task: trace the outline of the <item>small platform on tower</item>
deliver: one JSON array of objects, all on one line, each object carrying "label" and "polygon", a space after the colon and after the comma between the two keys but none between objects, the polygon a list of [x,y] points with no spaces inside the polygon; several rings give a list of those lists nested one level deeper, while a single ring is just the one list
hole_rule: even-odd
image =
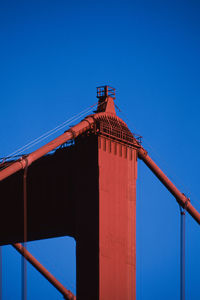
[{"label": "small platform on tower", "polygon": [[97,87],[97,98],[99,99],[98,104],[97,111],[95,112],[106,112],[111,113],[116,115],[114,100],[115,98],[115,89],[109,86],[99,86],[101,87]]},{"label": "small platform on tower", "polygon": [[97,87],[97,98],[100,98],[98,99],[103,98],[101,97],[107,98],[108,96],[113,98],[114,100],[115,98],[115,88],[113,88],[109,86],[99,86],[101,87]]}]

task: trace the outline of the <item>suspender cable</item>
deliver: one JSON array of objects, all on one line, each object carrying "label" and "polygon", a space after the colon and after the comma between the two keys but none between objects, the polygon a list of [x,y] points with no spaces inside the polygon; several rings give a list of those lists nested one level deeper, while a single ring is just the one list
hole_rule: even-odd
[{"label": "suspender cable", "polygon": [[186,213],[185,215],[185,210],[180,207],[181,224],[180,229],[180,300],[185,300],[185,219]]},{"label": "suspender cable", "polygon": [[[24,248],[22,249],[26,249],[27,245],[27,178],[28,166],[28,162],[26,158],[25,159],[26,165],[25,165],[23,177],[23,196],[24,200],[23,207],[23,226],[24,234],[23,232]],[[27,300],[27,262],[24,256],[23,255],[21,259],[22,277],[22,300]]]},{"label": "suspender cable", "polygon": [[2,248],[0,245],[0,300],[2,300],[2,274],[3,276],[2,267]]}]

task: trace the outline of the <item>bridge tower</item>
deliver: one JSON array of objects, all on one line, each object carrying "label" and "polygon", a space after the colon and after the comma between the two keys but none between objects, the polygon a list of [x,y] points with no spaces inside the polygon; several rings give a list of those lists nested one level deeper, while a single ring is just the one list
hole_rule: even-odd
[{"label": "bridge tower", "polygon": [[77,222],[78,231],[77,242],[77,293],[78,299],[95,299],[104,300],[111,299],[120,300],[124,299],[131,300],[135,300],[136,244],[136,189],[137,167],[137,149],[133,142],[133,137],[131,133],[124,122],[116,116],[114,102],[115,94],[115,90],[107,86],[97,88],[97,95],[99,102],[96,114],[104,112],[95,125],[94,132],[90,135],[81,136],[79,143],[79,153],[81,178],[85,178],[81,185],[81,191],[79,199]]},{"label": "bridge tower", "polygon": [[[0,215],[0,226],[5,229],[0,232],[0,245],[23,242],[24,237],[23,182],[24,169],[26,166],[27,176],[27,241],[68,235],[76,238],[77,294],[77,300],[135,300],[136,243],[135,239],[136,225],[136,196],[137,156],[138,144],[125,123],[116,115],[114,102],[115,96],[115,89],[107,86],[97,88],[98,107],[96,112],[86,118],[76,126],[68,130],[64,135],[73,138],[73,144],[63,144],[62,139],[56,138],[57,144],[51,142],[27,156],[9,164],[1,173],[1,179],[6,178],[0,183],[1,199],[7,199],[2,204]],[[43,155],[55,148],[54,153]],[[61,148],[55,147],[62,144]],[[78,134],[74,128],[78,128]]]},{"label": "bridge tower", "polygon": [[[114,101],[115,97],[115,90],[107,86],[97,88],[97,96],[99,100],[96,112],[69,129],[64,133],[47,144],[31,153],[16,160],[2,163],[0,171],[0,193],[1,197],[0,226],[5,230],[0,231],[0,245],[12,244],[25,257],[69,300],[76,298],[73,294],[64,287],[27,252],[19,242],[69,235],[76,239],[77,276],[77,300],[136,300],[136,294],[136,235],[136,194],[137,158],[141,159],[175,198],[179,205],[185,210],[200,224],[200,214],[193,206],[188,198],[181,192],[176,187],[151,158],[147,152],[121,119],[116,116]],[[53,149],[53,153],[47,154]]]}]

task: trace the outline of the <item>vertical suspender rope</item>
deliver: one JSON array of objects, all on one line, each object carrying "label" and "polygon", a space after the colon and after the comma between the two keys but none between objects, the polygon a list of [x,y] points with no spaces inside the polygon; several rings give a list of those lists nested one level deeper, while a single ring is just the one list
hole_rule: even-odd
[{"label": "vertical suspender rope", "polygon": [[3,276],[2,267],[2,246],[0,246],[0,300],[2,300],[2,274]]},{"label": "vertical suspender rope", "polygon": [[[23,177],[23,232],[23,241],[24,247],[26,250],[27,244],[27,177],[28,165],[28,161],[26,157],[25,159],[26,165],[25,165]],[[25,257],[23,255],[21,259],[22,277],[22,300],[27,300],[27,262]]]},{"label": "vertical suspender rope", "polygon": [[[3,290],[2,292],[3,288],[3,268],[2,253],[2,246],[0,246],[0,300],[4,299],[3,298]],[[5,159],[3,159],[2,162],[3,164],[5,161]]]},{"label": "vertical suspender rope", "polygon": [[180,229],[180,300],[185,300],[185,210],[180,207],[181,224]]}]

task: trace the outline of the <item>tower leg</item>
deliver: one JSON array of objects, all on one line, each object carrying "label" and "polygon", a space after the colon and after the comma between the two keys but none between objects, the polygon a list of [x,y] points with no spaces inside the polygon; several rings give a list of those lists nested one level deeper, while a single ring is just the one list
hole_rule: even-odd
[{"label": "tower leg", "polygon": [[[84,174],[79,189],[81,192],[77,209],[77,225],[78,231],[77,239],[77,300],[136,300],[135,276],[136,272],[136,244],[135,239],[136,207],[136,175],[137,157],[136,150],[105,137],[98,136],[97,160],[92,162],[92,156],[87,160],[90,145],[87,142],[88,151],[82,150],[82,154],[85,153],[85,158],[80,163],[81,167],[80,170],[84,170]],[[97,169],[91,171],[92,166]]]}]

